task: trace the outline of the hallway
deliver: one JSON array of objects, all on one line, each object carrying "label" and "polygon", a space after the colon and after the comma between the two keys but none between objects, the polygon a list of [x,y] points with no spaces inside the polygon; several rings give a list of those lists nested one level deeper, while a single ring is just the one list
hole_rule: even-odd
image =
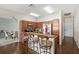
[{"label": "hallway", "polygon": [[69,37],[65,37],[65,39],[63,41],[62,46],[58,47],[60,46],[57,46],[56,54],[79,54],[79,50],[74,40],[72,39],[74,38]]}]

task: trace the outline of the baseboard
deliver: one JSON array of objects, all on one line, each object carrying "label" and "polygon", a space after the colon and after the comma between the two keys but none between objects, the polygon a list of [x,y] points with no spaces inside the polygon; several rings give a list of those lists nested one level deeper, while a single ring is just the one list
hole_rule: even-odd
[{"label": "baseboard", "polygon": [[74,39],[75,42],[78,49],[79,49],[79,44],[76,42],[79,42]]},{"label": "baseboard", "polygon": [[7,40],[0,42],[0,46],[4,46],[10,44],[17,42],[19,41],[17,40]]}]

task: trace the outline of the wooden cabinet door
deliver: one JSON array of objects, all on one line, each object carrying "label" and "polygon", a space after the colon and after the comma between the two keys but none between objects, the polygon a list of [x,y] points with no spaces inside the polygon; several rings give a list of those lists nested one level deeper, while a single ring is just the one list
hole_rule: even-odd
[{"label": "wooden cabinet door", "polygon": [[58,35],[59,33],[59,21],[58,20],[54,20],[53,23],[53,34]]}]

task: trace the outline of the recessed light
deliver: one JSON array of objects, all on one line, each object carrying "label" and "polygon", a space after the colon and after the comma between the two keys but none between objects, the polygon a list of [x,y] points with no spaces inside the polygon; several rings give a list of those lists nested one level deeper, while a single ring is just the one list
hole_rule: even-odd
[{"label": "recessed light", "polygon": [[31,16],[39,17],[39,15],[35,13],[30,13]]},{"label": "recessed light", "polygon": [[44,10],[49,13],[53,13],[55,11],[51,8],[53,7],[47,6],[43,8],[45,9]]}]

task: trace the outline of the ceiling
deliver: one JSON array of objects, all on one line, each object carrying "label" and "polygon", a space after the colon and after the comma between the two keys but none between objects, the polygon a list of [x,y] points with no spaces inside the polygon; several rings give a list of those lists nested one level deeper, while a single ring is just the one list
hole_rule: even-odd
[{"label": "ceiling", "polygon": [[46,6],[51,6],[55,13],[56,12],[60,10],[62,10],[63,14],[66,13],[72,12],[71,13],[73,16],[74,14],[75,13],[77,8],[78,8],[78,5],[76,4],[31,4],[33,5],[27,4],[0,4],[0,15],[3,16],[4,15],[5,16],[9,15],[10,16],[14,15],[17,16],[28,16],[29,14],[29,13],[33,12],[39,14],[41,16],[45,16],[50,14],[46,12],[43,8]]}]

